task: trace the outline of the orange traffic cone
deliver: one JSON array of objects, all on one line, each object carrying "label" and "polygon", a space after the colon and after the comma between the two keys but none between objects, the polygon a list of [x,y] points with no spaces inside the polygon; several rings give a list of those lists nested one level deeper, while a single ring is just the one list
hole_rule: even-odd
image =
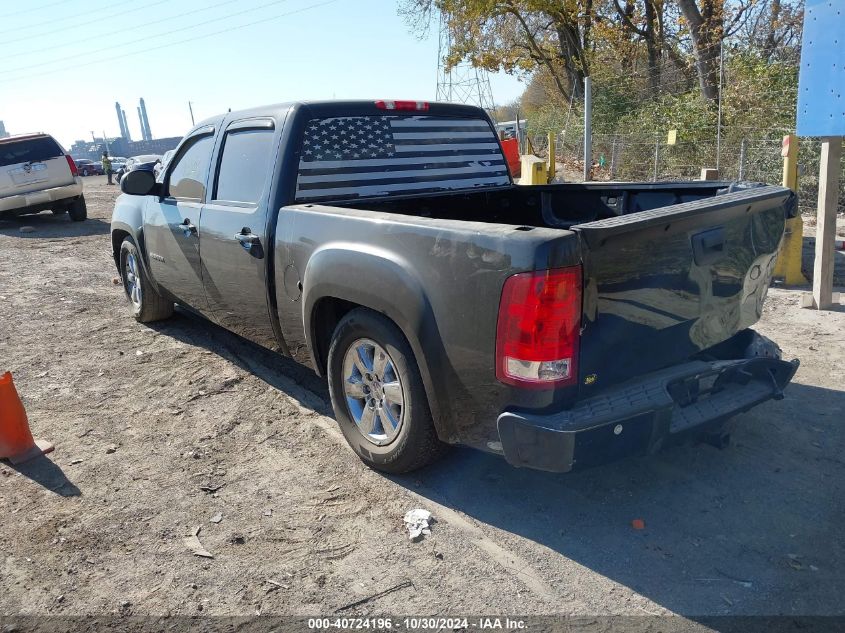
[{"label": "orange traffic cone", "polygon": [[11,373],[7,372],[0,377],[0,459],[9,458],[12,464],[18,464],[55,450],[51,443],[41,440],[35,441],[30,431],[25,410],[14,385]]}]

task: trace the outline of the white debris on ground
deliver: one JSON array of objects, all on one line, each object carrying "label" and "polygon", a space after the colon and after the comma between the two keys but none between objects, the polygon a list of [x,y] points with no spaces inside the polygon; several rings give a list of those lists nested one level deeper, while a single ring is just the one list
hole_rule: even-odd
[{"label": "white debris on ground", "polygon": [[407,512],[404,517],[405,526],[409,533],[410,540],[415,541],[420,540],[423,535],[431,535],[430,524],[434,523],[434,519],[429,511],[422,509],[415,509]]}]

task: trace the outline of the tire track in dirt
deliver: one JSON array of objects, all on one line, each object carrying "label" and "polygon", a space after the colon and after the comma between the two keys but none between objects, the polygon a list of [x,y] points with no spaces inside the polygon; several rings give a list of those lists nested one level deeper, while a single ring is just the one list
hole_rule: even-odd
[{"label": "tire track in dirt", "polygon": [[[561,597],[557,593],[528,562],[512,551],[501,546],[484,534],[483,530],[453,510],[432,500],[431,495],[418,494],[408,490],[409,494],[432,510],[437,521],[443,521],[465,532],[473,544],[485,553],[494,561],[514,575],[533,593],[540,599],[555,602],[560,601]],[[333,420],[315,411],[315,416],[310,420],[335,442],[352,452]],[[368,476],[380,476],[369,471]]]},{"label": "tire track in dirt", "polygon": [[[475,546],[486,554],[495,562],[515,576],[538,598],[546,601],[559,602],[561,597],[526,560],[514,552],[500,545],[487,536],[482,529],[452,509],[432,500],[433,494],[425,495],[406,490],[411,496],[433,510],[438,521],[444,521],[463,531]],[[318,427],[333,441],[354,455],[333,419],[326,415],[331,409],[330,405],[320,396],[298,382],[293,378],[261,362],[242,354],[231,345],[218,341],[227,353],[245,365],[255,375],[265,375],[270,371],[279,382],[278,387],[288,396],[289,402],[301,410],[305,409],[311,412],[309,421]],[[371,471],[366,471],[369,477],[382,477]]]}]

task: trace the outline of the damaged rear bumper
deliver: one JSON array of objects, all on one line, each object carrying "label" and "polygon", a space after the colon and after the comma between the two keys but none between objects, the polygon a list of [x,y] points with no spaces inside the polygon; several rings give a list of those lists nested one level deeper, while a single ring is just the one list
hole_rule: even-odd
[{"label": "damaged rear bumper", "polygon": [[579,402],[571,409],[550,414],[505,411],[498,417],[498,429],[505,457],[511,465],[555,472],[567,472],[577,468],[615,460],[631,455],[654,452],[670,441],[695,432],[705,432],[730,417],[743,412],[769,399],[781,399],[785,387],[793,377],[799,365],[799,360],[785,361],[770,356],[735,360],[693,361],[656,372],[610,389],[599,395]]}]

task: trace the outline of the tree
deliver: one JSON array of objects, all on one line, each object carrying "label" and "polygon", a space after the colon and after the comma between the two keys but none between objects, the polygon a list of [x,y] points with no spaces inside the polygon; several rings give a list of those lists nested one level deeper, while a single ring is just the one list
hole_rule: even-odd
[{"label": "tree", "polygon": [[451,66],[467,58],[476,66],[488,70],[530,74],[540,69],[547,73],[564,100],[568,100],[574,91],[577,96],[583,94],[583,80],[589,73],[593,46],[592,31],[596,17],[595,3],[604,4],[608,0],[402,0],[401,11],[411,25],[418,25],[421,20],[430,19],[436,11],[445,17],[452,40],[451,53],[446,62]]},{"label": "tree", "polygon": [[567,107],[573,96],[580,101],[585,76],[591,75],[596,93],[611,91],[613,100],[621,106],[633,101],[690,91],[696,79],[705,104],[715,104],[719,97],[721,52],[724,41],[729,39],[731,49],[758,55],[767,63],[772,60],[790,61],[797,59],[804,0],[400,0],[401,10],[412,29],[422,34],[435,16],[445,20],[452,43],[446,63],[451,66],[465,60],[488,71],[504,71],[542,80],[543,85],[551,86],[556,107]]},{"label": "tree", "polygon": [[676,0],[689,26],[689,31],[692,41],[695,59],[695,65],[699,81],[701,92],[705,99],[715,102],[718,98],[720,46],[724,35],[723,14],[723,0],[701,0],[700,8],[695,0]]},{"label": "tree", "polygon": [[718,98],[719,84],[719,65],[722,42],[736,33],[747,21],[756,7],[761,4],[761,0],[676,0],[681,12],[687,23],[692,44],[696,70],[702,95],[706,99],[714,103]]},{"label": "tree", "polygon": [[762,59],[767,62],[774,60],[786,60],[794,63],[800,56],[800,43],[803,23],[804,5],[803,0],[769,0],[760,2],[751,18],[747,21],[742,33],[742,41],[748,49],[758,51]]},{"label": "tree", "polygon": [[[635,0],[625,0],[624,7],[619,0],[614,0],[616,9],[624,30],[640,38],[646,44],[649,84],[652,91],[656,93],[660,87],[660,82],[662,59],[665,47],[664,26],[664,0],[642,0],[640,8]],[[631,63],[627,59],[625,63]]]}]

